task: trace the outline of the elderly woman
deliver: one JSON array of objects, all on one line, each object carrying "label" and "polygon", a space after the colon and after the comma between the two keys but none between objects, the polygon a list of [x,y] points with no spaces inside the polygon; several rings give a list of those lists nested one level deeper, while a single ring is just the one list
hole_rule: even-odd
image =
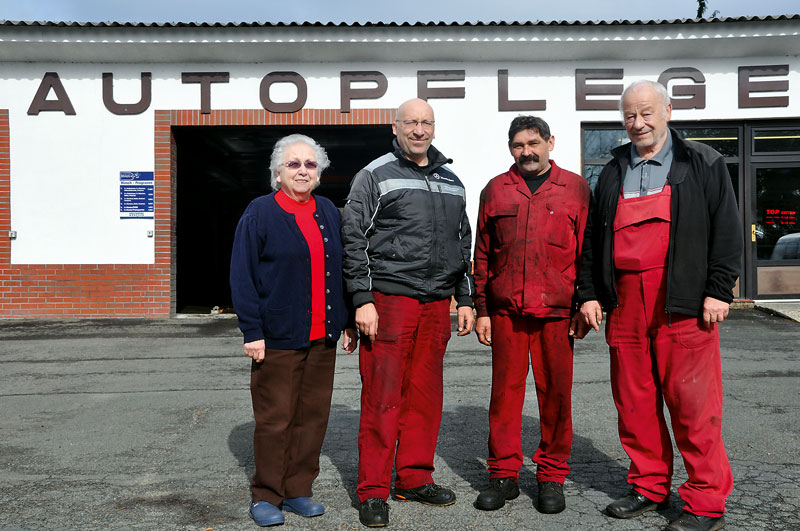
[{"label": "elderly woman", "polygon": [[[341,269],[340,212],[328,199],[312,194],[329,162],[324,149],[311,138],[296,134],[281,138],[274,147],[270,167],[273,193],[254,199],[242,215],[237,227],[232,254],[230,278],[233,302],[244,339],[244,354],[252,358],[250,387],[255,420],[254,445],[255,474],[252,480],[250,515],[260,527],[284,523],[283,510],[309,517],[324,514],[324,506],[312,498],[312,484],[319,471],[319,458],[329,415],[334,373],[336,341],[350,319],[345,304]],[[357,333],[348,325],[341,346],[350,353],[356,348]]]}]

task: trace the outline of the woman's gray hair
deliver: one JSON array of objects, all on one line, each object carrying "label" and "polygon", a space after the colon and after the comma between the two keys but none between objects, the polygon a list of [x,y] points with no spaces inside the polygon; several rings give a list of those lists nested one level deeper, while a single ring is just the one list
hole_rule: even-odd
[{"label": "woman's gray hair", "polygon": [[330,162],[325,149],[310,137],[300,134],[292,134],[279,139],[274,146],[269,167],[270,175],[270,182],[272,189],[276,191],[280,189],[280,183],[277,182],[277,172],[280,168],[282,164],[285,150],[291,145],[299,143],[304,143],[313,149],[315,153],[317,165],[317,174],[318,180],[316,186],[319,186],[323,171],[329,167]]},{"label": "woman's gray hair", "polygon": [[619,101],[618,107],[624,125],[624,112],[623,103],[626,96],[630,91],[641,86],[649,86],[659,95],[663,103],[665,112],[667,107],[670,103],[670,98],[666,88],[663,84],[647,80],[639,80],[631,83],[624,91]]}]

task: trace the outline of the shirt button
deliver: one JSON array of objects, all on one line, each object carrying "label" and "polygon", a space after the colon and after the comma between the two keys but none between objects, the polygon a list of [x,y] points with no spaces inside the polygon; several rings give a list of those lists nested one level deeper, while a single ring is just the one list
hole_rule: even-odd
[{"label": "shirt button", "polygon": [[327,305],[327,309],[330,310],[332,309],[331,305]]},{"label": "shirt button", "polygon": [[554,211],[553,211],[548,212],[552,215],[553,213],[554,215]]},{"label": "shirt button", "polygon": [[328,254],[325,255],[326,258],[330,258],[330,255]]},{"label": "shirt button", "polygon": [[330,272],[326,272],[326,277],[330,277]]},{"label": "shirt button", "polygon": [[328,242],[328,238],[326,237],[324,238],[323,239],[324,242]]},{"label": "shirt button", "polygon": [[319,228],[322,230],[324,230],[324,225],[320,224],[322,225],[319,225]]},{"label": "shirt button", "polygon": [[330,293],[330,289],[326,289],[326,293],[329,294]]}]

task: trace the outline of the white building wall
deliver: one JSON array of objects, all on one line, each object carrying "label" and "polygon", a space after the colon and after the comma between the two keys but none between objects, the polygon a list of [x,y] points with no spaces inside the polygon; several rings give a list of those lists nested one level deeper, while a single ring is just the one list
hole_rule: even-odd
[{"label": "white building wall", "polygon": [[[800,117],[800,59],[796,56],[703,60],[679,58],[666,60],[454,62],[260,63],[99,64],[47,63],[4,63],[0,88],[0,108],[9,108],[10,130],[12,227],[18,234],[12,246],[12,264],[148,264],[154,261],[153,239],[146,236],[154,220],[119,218],[119,171],[154,171],[154,109],[200,109],[200,85],[181,83],[181,72],[230,72],[230,82],[211,84],[211,109],[260,109],[259,88],[262,77],[273,71],[297,71],[308,84],[307,108],[340,108],[339,72],[349,70],[378,70],[388,77],[388,92],[378,100],[353,100],[352,108],[391,108],[416,95],[418,70],[466,70],[464,82],[435,82],[431,86],[465,86],[465,99],[430,99],[436,113],[436,146],[455,161],[451,166],[467,185],[469,215],[474,227],[480,190],[491,177],[507,169],[512,161],[506,146],[508,123],[519,112],[498,112],[497,69],[508,69],[510,99],[546,99],[547,110],[537,113],[549,122],[556,141],[552,157],[564,168],[581,173],[581,122],[618,121],[617,111],[577,111],[575,107],[575,68],[624,68],[624,85],[641,78],[655,79],[670,67],[694,67],[706,75],[707,109],[675,111],[672,120],[732,120]],[[788,83],[789,107],[738,109],[738,66],[789,64]],[[60,112],[42,112],[34,117],[26,114],[45,72],[57,72],[78,115],[69,117]],[[102,72],[114,73],[114,101],[130,103],[140,100],[139,73],[152,72],[152,104],[142,115],[116,116],[105,108],[102,98]],[[289,85],[275,85],[271,94],[275,101],[293,101],[295,94]]]}]

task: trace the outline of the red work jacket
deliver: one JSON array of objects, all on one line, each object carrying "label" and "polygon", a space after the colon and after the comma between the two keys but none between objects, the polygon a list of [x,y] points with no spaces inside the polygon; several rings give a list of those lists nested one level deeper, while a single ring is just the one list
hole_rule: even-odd
[{"label": "red work jacket", "polygon": [[585,179],[571,172],[561,169],[551,160],[552,167],[550,176],[533,195],[515,165],[507,172],[493,178],[481,192],[474,262],[474,276],[476,291],[474,302],[479,317],[497,313],[529,315],[539,317],[569,317],[572,309],[575,284],[589,205],[590,189]]}]

